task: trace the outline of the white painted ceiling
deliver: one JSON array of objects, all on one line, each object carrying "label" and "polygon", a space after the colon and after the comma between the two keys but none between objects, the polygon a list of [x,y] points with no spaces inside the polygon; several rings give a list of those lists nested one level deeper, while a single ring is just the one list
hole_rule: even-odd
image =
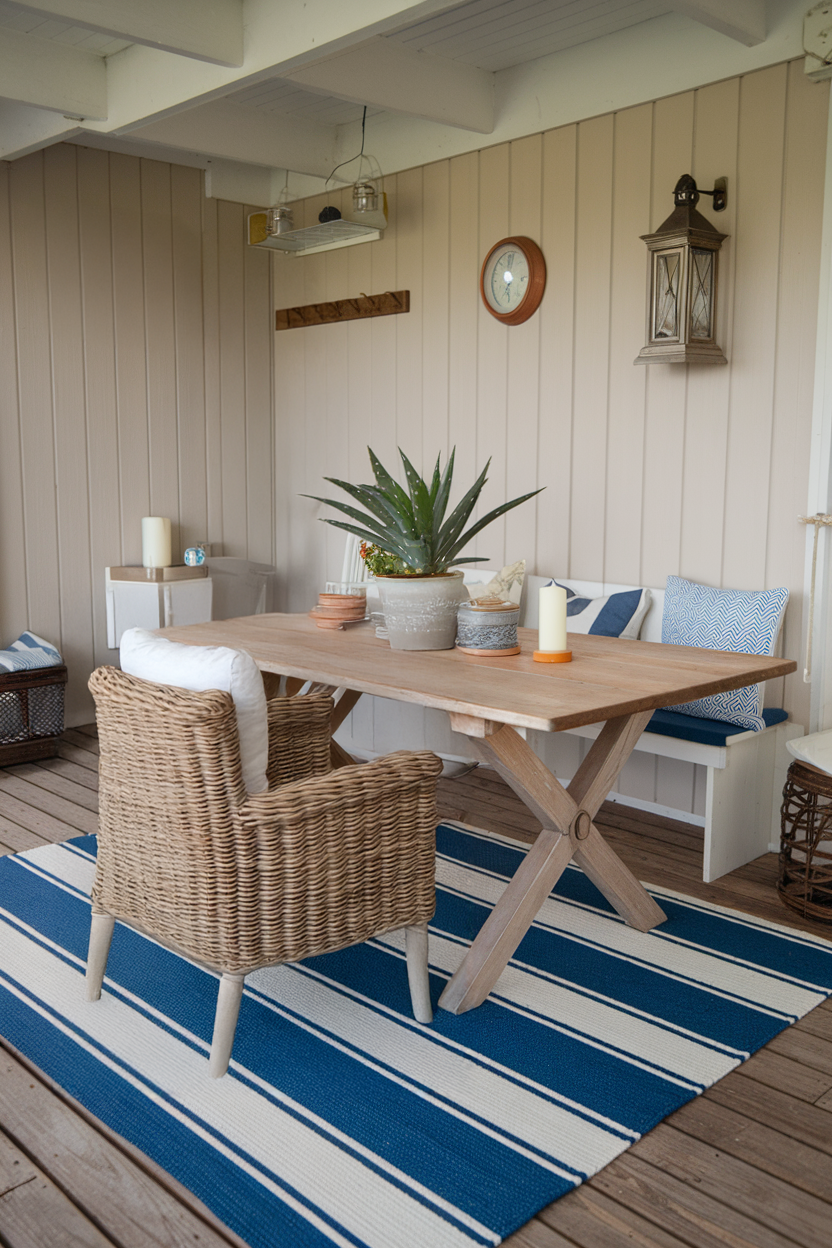
[{"label": "white painted ceiling", "polygon": [[179,151],[187,163],[210,167],[218,185],[222,166],[244,202],[267,202],[268,190],[239,189],[246,177],[284,180],[286,169],[303,178],[323,180],[356,150],[357,125],[366,105],[368,148],[390,172],[644,100],[800,54],[804,0],[0,0],[0,159],[12,160],[57,142],[70,141],[175,160]]},{"label": "white painted ceiling", "polygon": [[38,38],[51,40],[79,48],[107,57],[131,45],[128,41],[114,38],[68,22],[19,9],[14,4],[0,3],[0,28],[18,31]]}]

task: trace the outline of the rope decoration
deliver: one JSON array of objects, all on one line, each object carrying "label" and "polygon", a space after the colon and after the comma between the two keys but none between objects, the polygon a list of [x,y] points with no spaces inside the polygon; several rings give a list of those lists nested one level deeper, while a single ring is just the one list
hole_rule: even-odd
[{"label": "rope decoration", "polygon": [[815,592],[818,542],[819,532],[823,526],[832,526],[832,515],[818,512],[813,517],[798,517],[799,523],[815,526],[813,546],[810,593],[809,618],[807,632],[806,663],[803,676],[804,683],[810,683],[811,675],[813,640]]}]

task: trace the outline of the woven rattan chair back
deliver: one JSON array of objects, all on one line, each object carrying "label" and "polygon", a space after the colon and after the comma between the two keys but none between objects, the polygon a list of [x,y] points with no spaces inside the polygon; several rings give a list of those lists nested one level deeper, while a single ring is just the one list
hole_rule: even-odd
[{"label": "woven rattan chair back", "polygon": [[227,1068],[244,976],[254,969],[340,949],[386,931],[408,929],[408,969],[416,1017],[430,1022],[426,925],[434,910],[435,790],[442,763],[430,752],[407,752],[329,773],[329,731],[333,699],[322,693],[269,701],[269,791],[247,796],[244,789],[234,709],[231,695],[217,691],[194,693],[133,678],[113,668],[101,668],[89,680],[96,703],[101,754],[99,846],[92,902],[93,919],[88,968],[88,996],[95,1000],[100,993],[114,918],[124,921],[222,974],[210,1070],[216,1076]]}]

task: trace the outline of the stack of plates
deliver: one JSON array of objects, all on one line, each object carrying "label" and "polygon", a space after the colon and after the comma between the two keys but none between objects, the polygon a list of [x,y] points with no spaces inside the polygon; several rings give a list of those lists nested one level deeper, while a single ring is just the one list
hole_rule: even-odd
[{"label": "stack of plates", "polygon": [[366,617],[366,592],[351,594],[320,593],[318,605],[308,613],[315,621],[318,627],[335,629],[342,628],[348,623],[363,621]]}]

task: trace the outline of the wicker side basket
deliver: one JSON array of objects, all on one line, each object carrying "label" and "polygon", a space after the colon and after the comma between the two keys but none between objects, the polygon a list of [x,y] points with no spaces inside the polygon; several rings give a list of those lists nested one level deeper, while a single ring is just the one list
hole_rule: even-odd
[{"label": "wicker side basket", "polygon": [[0,674],[0,767],[55,756],[58,752],[58,740],[64,729],[64,695],[68,669],[62,665],[53,667]]}]

